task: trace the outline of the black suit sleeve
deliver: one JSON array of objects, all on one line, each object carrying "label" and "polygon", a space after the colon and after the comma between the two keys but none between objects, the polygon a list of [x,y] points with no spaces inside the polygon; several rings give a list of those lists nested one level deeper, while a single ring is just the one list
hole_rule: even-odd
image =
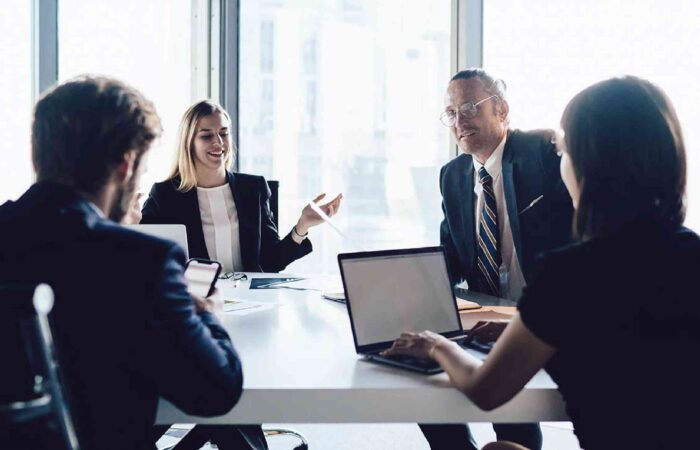
[{"label": "black suit sleeve", "polygon": [[440,191],[443,199],[442,203],[443,219],[440,225],[440,243],[445,249],[447,259],[448,269],[450,280],[453,285],[461,282],[459,255],[451,235],[451,231],[447,219],[446,208],[444,199],[443,182],[445,167],[442,167],[440,174]]},{"label": "black suit sleeve", "polygon": [[145,367],[147,378],[157,386],[159,394],[187,413],[201,416],[220,415],[229,411],[240,398],[243,380],[240,360],[226,332],[215,317],[209,313],[196,314],[192,299],[187,291],[183,275],[184,255],[179,248],[173,247],[165,261],[161,276],[156,287],[153,315],[149,333],[144,343],[141,367]]},{"label": "black suit sleeve", "polygon": [[274,222],[269,202],[271,194],[269,187],[266,181],[263,177],[259,177],[260,183],[259,185],[260,199],[261,222],[260,226],[261,240],[260,260],[263,271],[268,272],[278,272],[285,269],[288,264],[304,256],[312,251],[312,245],[308,238],[303,240],[301,244],[297,244],[292,238],[291,231],[281,241]]}]

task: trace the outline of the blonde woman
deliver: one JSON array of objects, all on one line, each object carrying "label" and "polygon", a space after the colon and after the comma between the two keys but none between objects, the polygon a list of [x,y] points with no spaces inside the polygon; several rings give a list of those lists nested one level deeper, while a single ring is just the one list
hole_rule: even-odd
[{"label": "blonde woman", "polygon": [[[269,205],[270,192],[266,180],[261,176],[231,172],[235,150],[230,135],[231,120],[227,112],[219,105],[209,100],[204,100],[193,105],[186,111],[180,124],[177,160],[167,180],[154,185],[143,208],[141,223],[168,224],[184,224],[187,229],[189,256],[219,260],[225,271],[277,272],[284,269],[288,264],[312,251],[312,246],[307,236],[310,228],[323,222],[320,216],[307,205],[302,211],[297,223],[282,240],[279,236]],[[342,194],[320,207],[331,217],[339,210]],[[326,194],[321,194],[314,201],[319,202]]]},{"label": "blonde woman", "polygon": [[[323,222],[322,218],[307,205],[303,210],[296,224],[284,238],[280,239],[269,205],[270,191],[266,181],[262,176],[231,172],[235,149],[230,136],[231,119],[227,112],[219,105],[207,99],[192,105],[184,114],[180,126],[176,161],[168,179],[153,186],[143,208],[141,223],[152,224],[182,224],[186,225],[189,257],[209,258],[221,262],[224,271],[276,272],[284,269],[288,264],[312,251],[312,246],[307,236],[310,228]],[[246,449],[268,449],[260,425],[239,425],[235,426],[197,426],[178,444],[178,449],[197,449],[210,438],[221,450]],[[327,215],[333,216],[340,206],[342,194],[320,207]],[[167,426],[153,430],[156,438],[166,430]],[[323,193],[313,200],[317,202],[324,198]]]}]

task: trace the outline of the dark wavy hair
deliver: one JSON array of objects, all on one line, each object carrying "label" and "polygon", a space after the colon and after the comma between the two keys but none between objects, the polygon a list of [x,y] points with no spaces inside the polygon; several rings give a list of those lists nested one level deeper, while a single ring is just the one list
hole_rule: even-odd
[{"label": "dark wavy hair", "polygon": [[588,239],[616,232],[627,223],[640,220],[649,220],[669,228],[681,226],[685,218],[686,158],[681,127],[674,109],[667,95],[658,87],[646,80],[630,76],[601,81],[585,89],[574,97],[566,107],[561,120],[566,150],[571,159],[580,191],[579,204],[574,216],[574,232],[579,238]]},{"label": "dark wavy hair", "polygon": [[104,77],[81,76],[59,85],[46,93],[35,106],[32,130],[32,157],[38,181],[52,181],[73,187],[78,190],[94,194],[102,189],[113,171],[123,160],[125,154],[133,149],[137,152],[133,170],[137,168],[142,156],[161,132],[161,123],[152,103],[137,90],[117,80]]}]

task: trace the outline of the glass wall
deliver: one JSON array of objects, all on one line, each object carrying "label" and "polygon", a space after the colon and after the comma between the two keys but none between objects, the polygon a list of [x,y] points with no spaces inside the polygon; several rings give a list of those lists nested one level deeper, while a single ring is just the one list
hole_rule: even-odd
[{"label": "glass wall", "polygon": [[59,82],[84,73],[108,75],[119,79],[137,88],[154,103],[163,123],[164,133],[162,139],[153,147],[149,157],[148,169],[142,180],[141,189],[147,192],[153,182],[163,180],[167,175],[174,157],[177,128],[181,117],[188,106],[192,103],[191,72],[191,0],[120,0],[118,6],[111,2],[87,2],[80,0],[59,0]]},{"label": "glass wall", "polygon": [[296,221],[304,204],[321,192],[345,194],[343,204],[336,220],[348,239],[342,239],[326,225],[311,230],[314,253],[288,266],[294,272],[337,272],[337,252],[438,244],[441,214],[438,184],[439,168],[450,158],[449,131],[437,120],[444,106],[444,92],[450,76],[450,3],[396,0],[283,0],[269,1],[245,0],[241,2],[239,170],[280,181],[280,232],[285,235]]},{"label": "glass wall", "polygon": [[2,141],[0,145],[0,205],[9,199],[15,199],[25,191],[33,181],[33,171],[31,163],[31,144],[30,129],[32,109],[32,90],[31,25],[32,17],[31,2],[24,0],[3,0],[0,4],[0,60],[3,68],[0,73],[0,136]]},{"label": "glass wall", "polygon": [[484,67],[505,80],[508,85],[512,125],[521,128],[554,128],[559,126],[560,115],[569,99],[580,90],[597,81],[617,75],[632,74],[646,78],[661,86],[671,98],[682,123],[689,157],[688,210],[686,225],[700,232],[700,127],[700,91],[694,87],[700,69],[700,29],[697,25],[697,7],[695,1],[677,0],[666,2],[642,0],[632,3],[622,0],[584,0],[523,2],[518,0],[489,0],[484,2],[484,24],[483,45]]}]

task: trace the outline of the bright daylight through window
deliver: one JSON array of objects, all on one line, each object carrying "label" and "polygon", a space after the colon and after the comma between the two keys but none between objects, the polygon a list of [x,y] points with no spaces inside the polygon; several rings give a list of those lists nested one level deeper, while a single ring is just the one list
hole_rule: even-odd
[{"label": "bright daylight through window", "polygon": [[700,91],[694,88],[700,68],[699,50],[700,30],[697,25],[697,2],[689,0],[676,0],[669,2],[642,0],[632,3],[625,1],[596,1],[584,0],[523,2],[515,0],[484,0],[484,67],[506,80],[509,90],[511,125],[520,128],[558,128],[560,116],[568,100],[580,90],[597,81],[618,75],[631,74],[647,78],[661,87],[670,97],[682,124],[688,158],[688,210],[686,226],[700,232],[700,130],[697,125],[700,121]]},{"label": "bright daylight through window", "polygon": [[174,159],[176,134],[180,119],[193,100],[191,94],[191,0],[162,0],[145,2],[141,0],[120,0],[117,8],[113,2],[87,2],[80,0],[59,0],[59,82],[83,73],[104,74],[120,79],[137,88],[154,103],[162,122],[164,133],[162,139],[154,145],[148,160],[148,169],[141,181],[141,190],[148,191],[153,183],[165,179]]},{"label": "bright daylight through window", "polygon": [[345,194],[341,211],[335,218],[349,239],[344,241],[327,227],[312,230],[315,252],[289,266],[290,272],[337,272],[337,252],[438,244],[441,215],[438,185],[439,168],[450,158],[449,131],[437,120],[443,108],[444,94],[450,75],[450,3],[394,0],[296,1],[241,1],[240,60],[240,170],[280,181],[280,233],[287,234],[305,203],[321,192]]},{"label": "bright daylight through window", "polygon": [[31,67],[31,3],[24,0],[3,0],[0,4],[0,58],[3,68],[0,72],[0,136],[2,136],[2,149],[0,153],[0,205],[9,199],[15,199],[29,187],[33,180],[30,152],[30,127],[32,106]]}]

